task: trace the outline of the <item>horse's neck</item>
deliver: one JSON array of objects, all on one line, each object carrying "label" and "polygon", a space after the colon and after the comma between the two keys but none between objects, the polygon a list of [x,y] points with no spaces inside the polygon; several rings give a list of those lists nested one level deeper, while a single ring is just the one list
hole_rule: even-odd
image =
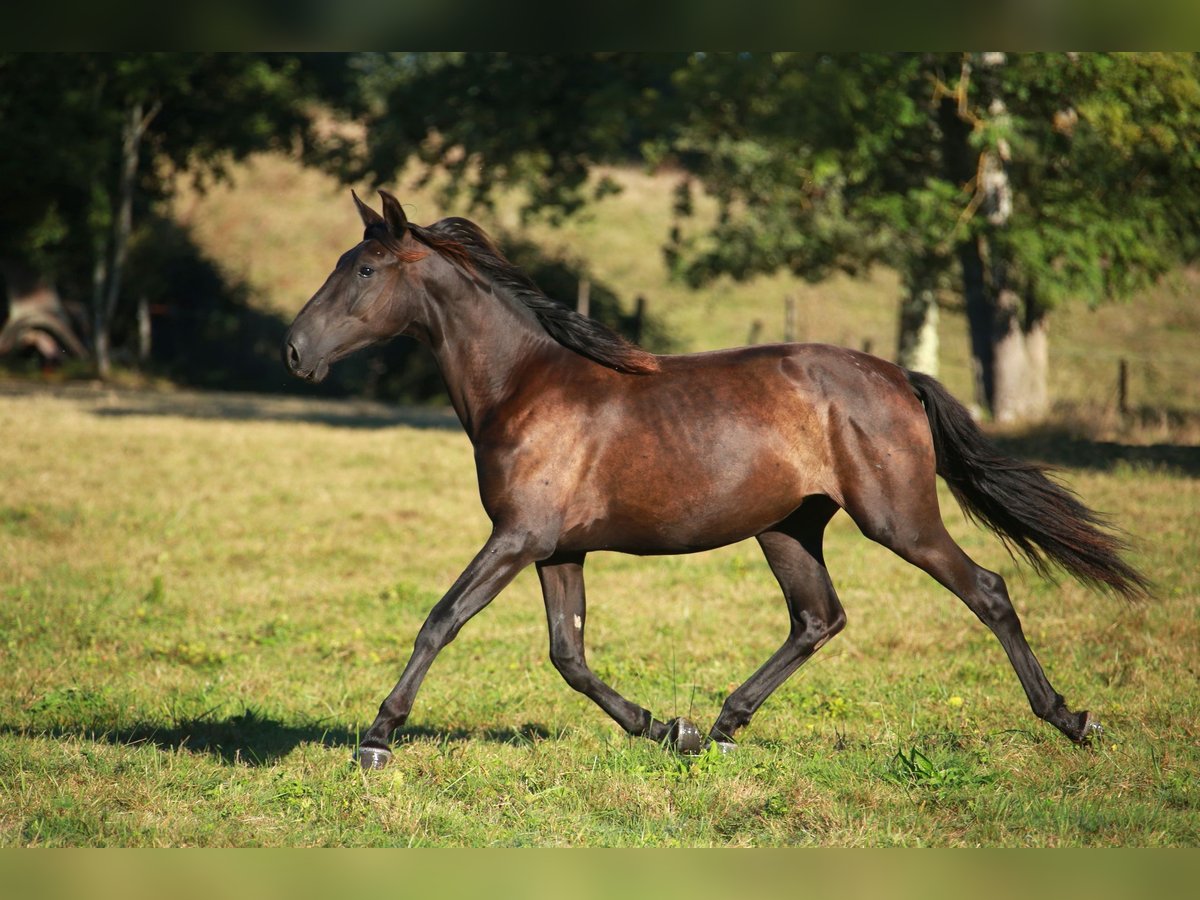
[{"label": "horse's neck", "polygon": [[431,293],[427,318],[428,338],[455,410],[469,435],[474,439],[480,427],[503,402],[513,394],[528,366],[569,352],[556,343],[537,322],[532,312],[520,307],[516,301],[474,286],[461,286],[435,297]]}]

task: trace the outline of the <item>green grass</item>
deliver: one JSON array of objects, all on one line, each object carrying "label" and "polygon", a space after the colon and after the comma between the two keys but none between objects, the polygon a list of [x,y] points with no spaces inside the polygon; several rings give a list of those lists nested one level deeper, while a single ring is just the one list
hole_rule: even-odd
[{"label": "green grass", "polygon": [[[421,620],[489,531],[476,496],[469,443],[457,430],[406,426],[403,413],[372,407],[246,399],[239,411],[201,396],[77,392],[0,398],[0,845],[163,845],[733,845],[1196,845],[1200,840],[1200,702],[1195,691],[1200,627],[1200,587],[1194,557],[1200,534],[1195,448],[1127,461],[1103,445],[1066,476],[1090,503],[1109,512],[1139,540],[1135,558],[1158,582],[1158,599],[1138,609],[1070,584],[1048,585],[1012,563],[994,539],[967,524],[947,497],[947,521],[970,554],[1006,576],[1036,652],[1071,703],[1098,711],[1107,728],[1102,745],[1080,751],[1033,717],[998,644],[961,604],[919,572],[863,539],[843,516],[831,525],[826,555],[849,616],[849,627],[766,703],[733,755],[683,760],[648,742],[628,739],[598,708],[566,686],[550,664],[537,581],[526,572],[466,628],[431,668],[392,768],[365,776],[349,764],[356,740],[400,670]],[[683,713],[710,725],[725,694],[773,651],[786,628],[781,598],[753,542],[697,556],[644,560],[598,553],[589,559],[589,657],[599,674],[660,717]]]}]

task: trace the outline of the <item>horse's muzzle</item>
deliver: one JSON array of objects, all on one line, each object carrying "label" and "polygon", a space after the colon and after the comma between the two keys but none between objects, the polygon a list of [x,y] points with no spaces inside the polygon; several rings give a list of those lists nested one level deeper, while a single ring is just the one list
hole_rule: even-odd
[{"label": "horse's muzzle", "polygon": [[287,368],[293,374],[299,374],[301,363],[300,352],[292,341],[286,341],[284,345],[284,361]]},{"label": "horse's muzzle", "polygon": [[306,342],[301,335],[294,336],[290,333],[285,337],[283,347],[283,362],[290,373],[298,377],[317,383],[322,382],[330,370],[327,361],[324,357],[319,358],[315,364],[310,363],[306,364],[303,352]]}]

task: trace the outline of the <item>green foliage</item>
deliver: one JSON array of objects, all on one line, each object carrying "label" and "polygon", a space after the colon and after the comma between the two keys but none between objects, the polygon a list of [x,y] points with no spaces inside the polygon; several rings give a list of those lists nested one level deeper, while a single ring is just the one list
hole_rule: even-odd
[{"label": "green foliage", "polygon": [[[945,277],[957,243],[972,234],[989,233],[993,255],[1009,259],[1026,291],[1047,309],[1072,296],[1093,302],[1129,295],[1196,250],[1200,65],[1195,54],[1012,54],[997,61],[986,54],[912,54],[715,53],[682,55],[420,54],[360,56],[361,103],[370,111],[367,152],[348,171],[387,180],[410,158],[449,175],[446,194],[488,206],[501,185],[522,187],[527,211],[575,212],[587,201],[587,172],[600,162],[635,159],[681,167],[695,182],[682,185],[675,208],[681,219],[666,250],[678,275],[695,286],[725,274],[741,280],[783,268],[813,281],[883,261],[910,277]],[[982,154],[1005,157],[1015,207],[1001,234],[989,230],[977,176]],[[699,233],[681,226],[696,214],[695,185],[715,197],[718,211]]]},{"label": "green foliage", "polygon": [[[921,246],[934,245],[927,232],[914,230],[906,207],[928,205],[929,166],[913,164],[937,155],[938,147],[928,116],[922,114],[922,98],[929,88],[917,76],[919,57],[905,55],[715,54],[693,57],[674,80],[688,114],[675,144],[681,160],[719,204],[715,222],[706,234],[671,246],[686,279],[698,284],[725,272],[737,277],[784,268],[816,282],[835,270],[857,272],[877,260],[897,261]],[[871,207],[882,199],[887,206]]]},{"label": "green foliage", "polygon": [[1022,275],[1048,307],[1074,297],[1094,304],[1113,297],[1126,298],[1196,252],[1197,189],[1200,185],[1200,62],[1195,54],[1140,54],[1014,55],[1003,68],[999,95],[1012,99],[1014,213],[1004,235],[998,237],[1001,249],[1021,266]]},{"label": "green foliage", "polygon": [[[97,265],[111,256],[122,126],[138,103],[145,114],[134,223],[150,225],[149,213],[186,172],[204,186],[225,175],[232,160],[273,147],[356,179],[392,182],[413,161],[444,207],[514,205],[558,223],[618,190],[603,165],[637,162],[683,175],[675,200],[676,221],[662,230],[669,267],[686,285],[705,285],[726,274],[742,281],[781,270],[813,282],[885,262],[910,284],[952,284],[957,244],[981,235],[1027,299],[1044,310],[1076,297],[1092,303],[1132,294],[1199,249],[1200,79],[1196,53],[1011,54],[996,66],[979,54],[635,53],[94,54],[0,54],[0,122],[7,139],[0,165],[0,256],[16,255],[53,276],[68,297],[87,297]],[[982,155],[1005,156],[1014,209],[1002,229],[989,224],[976,177]],[[437,377],[415,369],[407,382],[388,374],[385,394],[426,393]],[[358,127],[313,126],[317,100]],[[198,314],[220,321],[204,331],[226,339],[229,309],[205,309]],[[378,378],[361,370],[355,380],[379,389]],[[127,274],[145,272],[135,257]],[[116,324],[129,331],[128,311]]]},{"label": "green foliage", "polygon": [[[706,57],[685,70],[678,83],[695,101],[723,86],[742,84],[714,115],[696,101],[679,141],[699,159],[691,168],[722,205],[715,224],[702,241],[677,248],[691,280],[785,267],[808,277],[822,277],[831,266],[850,270],[880,259],[908,272],[941,256],[943,269],[956,242],[972,232],[989,232],[995,253],[1015,263],[1019,277],[1046,307],[1073,296],[1093,301],[1128,295],[1195,251],[1200,67],[1194,54],[1015,54],[999,65],[972,58],[968,69],[954,55],[858,55]],[[1015,207],[1002,232],[991,233],[978,202],[978,155],[986,152],[1005,155]],[[963,124],[968,148],[955,147],[954,119]]]},{"label": "green foliage", "polygon": [[635,159],[647,128],[671,127],[665,108],[667,79],[682,55],[623,53],[525,54],[522,53],[442,53],[362,54],[352,63],[362,76],[350,103],[365,114],[366,152],[360,152],[354,141],[342,144],[339,155],[344,172],[351,181],[369,177],[383,183],[392,180],[410,158],[425,164],[427,174],[448,173],[442,189],[446,205],[464,197],[484,208],[493,203],[499,186],[519,186],[529,193],[525,212],[541,211],[559,216],[577,211],[588,201],[616,189],[612,181],[587,182],[593,165]]}]

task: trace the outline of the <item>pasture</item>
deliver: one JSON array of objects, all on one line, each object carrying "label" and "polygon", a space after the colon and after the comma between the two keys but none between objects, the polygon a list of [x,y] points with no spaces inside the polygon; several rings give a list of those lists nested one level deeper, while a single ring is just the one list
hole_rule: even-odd
[{"label": "pasture", "polygon": [[[826,556],[850,623],[756,715],[735,754],[685,760],[624,734],[599,708],[567,687],[548,660],[545,618],[534,572],[525,572],[437,658],[389,769],[363,776],[350,756],[404,663],[423,617],[478,548],[490,529],[478,502],[469,442],[440,410],[262,396],[0,385],[0,846],[596,846],[940,846],[1193,845],[1200,843],[1200,701],[1196,691],[1200,637],[1200,460],[1195,423],[1196,272],[1128,307],[1070,307],[1054,314],[1051,382],[1063,428],[1005,437],[1008,450],[1062,466],[1064,479],[1135,538],[1133,560],[1156,581],[1157,599],[1137,608],[1065,582],[1052,586],[1012,562],[996,539],[965,521],[946,491],[941,498],[952,535],[980,562],[1005,576],[1033,648],[1072,705],[1096,711],[1107,730],[1103,742],[1081,751],[1034,717],[998,642],[958,601],[920,572],[862,538],[841,514],[827,531]],[[588,558],[588,658],[599,675],[660,718],[686,714],[706,729],[726,695],[778,647],[787,625],[783,599],[754,542],[695,556],[645,560],[596,553]],[[524,235],[630,303],[637,292],[680,351],[737,345],[760,318],[765,341],[781,338],[783,294],[798,297],[797,337],[891,350],[898,286],[891,272],[809,286],[781,277],[691,291],[670,280],[659,248],[669,225],[671,178],[618,171],[624,191],[564,225],[523,227],[507,211],[479,221],[498,235]],[[233,182],[200,195],[181,190],[173,212],[202,250],[248,289],[256,307],[288,320],[362,230],[344,187],[278,156],[233,168]],[[943,379],[960,398],[971,394],[962,315],[950,302],[941,318]],[[1130,354],[1132,415],[1114,414],[1116,363]],[[416,222],[444,215],[429,194],[396,186]]]},{"label": "pasture", "polygon": [[[467,438],[438,412],[289,399],[79,389],[0,393],[0,845],[693,846],[806,845],[1193,846],[1200,842],[1200,700],[1196,691],[1200,637],[1200,453],[1194,446],[1105,442],[1059,435],[1007,436],[1007,449],[1063,465],[1066,481],[1135,537],[1134,560],[1156,581],[1157,599],[1139,608],[1091,593],[1072,582],[1050,585],[1010,560],[997,540],[965,521],[946,491],[941,498],[951,532],[976,559],[1005,576],[1034,650],[1072,705],[1096,711],[1106,728],[1102,743],[1080,750],[1033,716],[999,644],[957,600],[922,574],[868,541],[840,514],[829,529],[825,555],[849,617],[849,626],[763,706],[734,754],[683,759],[624,733],[592,703],[569,689],[549,663],[544,615],[535,576],[526,571],[441,654],[427,678],[391,768],[365,775],[349,762],[358,737],[400,670],[422,618],[486,537]],[[707,728],[725,696],[776,648],[787,620],[777,587],[753,542],[694,556],[642,560],[603,553],[589,557],[589,658],[600,675],[661,718],[683,713]]]}]

